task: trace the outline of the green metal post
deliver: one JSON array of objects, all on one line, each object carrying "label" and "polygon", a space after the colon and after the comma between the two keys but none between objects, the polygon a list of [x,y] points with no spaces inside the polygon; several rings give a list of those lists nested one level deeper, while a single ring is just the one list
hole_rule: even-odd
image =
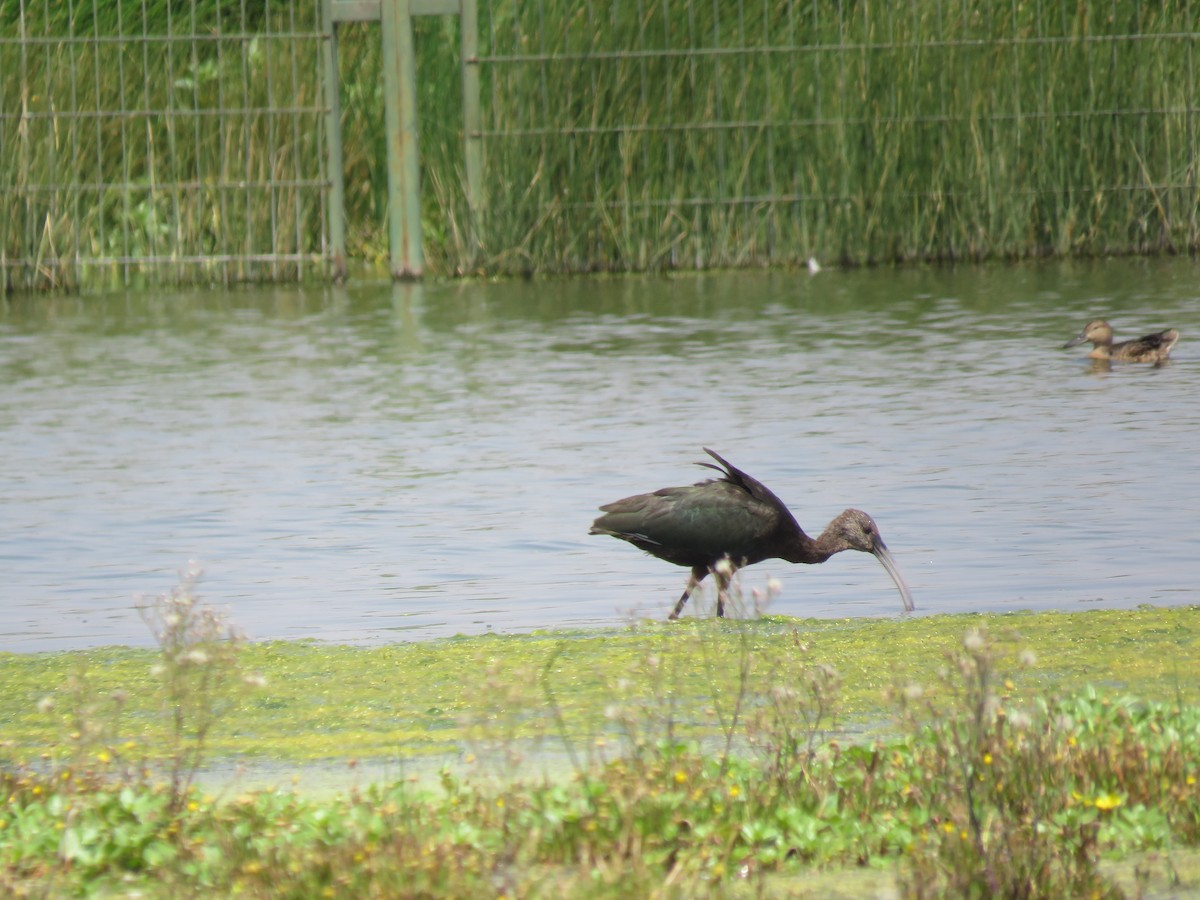
[{"label": "green metal post", "polygon": [[474,264],[481,250],[482,242],[483,193],[482,126],[480,104],[480,78],[478,54],[478,31],[477,0],[461,0],[460,11],[461,49],[466,196],[468,207],[468,236],[471,264]]},{"label": "green metal post", "polygon": [[326,37],[323,47],[324,86],[326,105],[326,146],[330,189],[328,206],[330,253],[335,281],[345,280],[347,269],[346,261],[344,168],[341,140],[340,90],[338,77],[337,46],[337,27],[333,14],[333,0],[325,0],[322,9],[323,29]]},{"label": "green metal post", "polygon": [[381,0],[381,17],[384,66],[385,124],[388,152],[389,230],[392,277],[405,279],[420,278],[424,265],[422,244],[416,97],[415,57],[410,5],[410,0]]}]

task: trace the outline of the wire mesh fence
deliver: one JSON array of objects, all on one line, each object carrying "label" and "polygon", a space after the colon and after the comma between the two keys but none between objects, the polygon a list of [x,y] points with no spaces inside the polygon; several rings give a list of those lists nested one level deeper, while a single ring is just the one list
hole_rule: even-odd
[{"label": "wire mesh fence", "polygon": [[1194,5],[1095,0],[1064,4],[1036,1],[918,0],[904,4],[778,0],[633,0],[627,3],[561,4],[554,0],[480,6],[490,220],[486,229],[494,264],[502,268],[633,269],[803,262],[808,256],[853,262],[1196,250],[1200,245],[1197,139],[1200,122],[1200,37]]},{"label": "wire mesh fence", "polygon": [[[459,22],[451,16],[414,19],[423,194],[421,224],[430,273],[560,272],[845,262],[1187,251],[1200,249],[1200,14],[1192,4],[1148,4],[1134,0],[1084,0],[1068,5],[1036,0],[915,0],[902,4],[805,0],[478,0],[478,59],[461,60]],[[322,0],[0,0],[0,273],[9,287],[73,286],[83,281],[280,279],[329,272],[326,154],[322,89]],[[348,245],[353,258],[381,259],[388,247],[382,61],[377,25],[347,26],[339,51]],[[462,65],[479,66],[484,196],[468,204],[463,184]]]},{"label": "wire mesh fence", "polygon": [[211,0],[100,3],[96,0],[0,0],[0,210],[0,271],[8,287],[52,288],[138,279],[224,281],[286,278],[324,265],[325,175],[319,82],[320,0],[224,3]]}]

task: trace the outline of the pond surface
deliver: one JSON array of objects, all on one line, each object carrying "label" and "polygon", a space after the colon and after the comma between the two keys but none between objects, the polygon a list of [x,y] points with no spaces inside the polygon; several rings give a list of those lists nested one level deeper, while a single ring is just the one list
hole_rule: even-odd
[{"label": "pond surface", "polygon": [[[224,610],[253,639],[310,637],[342,642],[408,640],[459,633],[618,625],[639,614],[663,618],[683,587],[687,572],[587,530],[598,505],[633,493],[699,480],[706,445],[772,487],[814,536],[845,506],[872,513],[913,591],[918,614],[1200,603],[1200,401],[1200,264],[1190,260],[1124,260],[956,269],[738,273],[482,284],[380,285],[10,298],[0,309],[0,560],[0,650],[25,651],[152,642],[133,599],[168,591],[192,558],[204,569],[200,598]],[[821,617],[898,615],[901,598],[875,559],[850,551],[816,567],[767,561],[742,573],[745,590],[781,582],[773,613]],[[1170,365],[1093,369],[1083,348],[1059,349],[1090,317],[1110,317],[1120,339],[1171,326],[1183,333]]]}]

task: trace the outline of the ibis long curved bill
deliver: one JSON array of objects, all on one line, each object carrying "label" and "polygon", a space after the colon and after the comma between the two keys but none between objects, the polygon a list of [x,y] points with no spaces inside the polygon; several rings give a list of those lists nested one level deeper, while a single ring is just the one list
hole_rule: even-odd
[{"label": "ibis long curved bill", "polygon": [[876,544],[872,552],[886,570],[900,592],[905,611],[913,611],[915,607],[910,590],[905,582],[891,553],[881,539],[876,542]]}]

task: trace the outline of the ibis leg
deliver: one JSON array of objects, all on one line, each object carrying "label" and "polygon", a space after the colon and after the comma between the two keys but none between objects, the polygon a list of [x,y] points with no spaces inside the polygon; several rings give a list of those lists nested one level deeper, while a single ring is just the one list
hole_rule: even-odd
[{"label": "ibis leg", "polygon": [[679,617],[691,593],[707,574],[707,568],[693,568],[686,587],[682,595],[676,604],[672,612],[669,616],[669,620],[677,620]]},{"label": "ibis leg", "polygon": [[722,619],[725,615],[725,604],[728,594],[731,578],[718,572],[714,572],[717,583],[717,595],[716,616]]}]

